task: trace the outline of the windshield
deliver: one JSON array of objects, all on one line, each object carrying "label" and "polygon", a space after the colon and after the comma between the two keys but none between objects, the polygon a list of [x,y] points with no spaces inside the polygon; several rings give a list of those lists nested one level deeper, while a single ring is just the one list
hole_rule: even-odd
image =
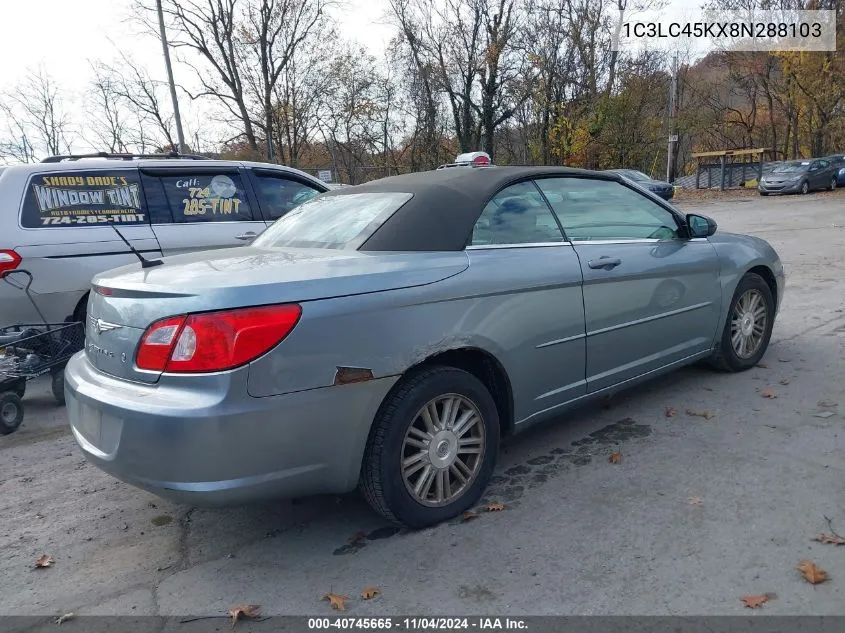
[{"label": "windshield", "polygon": [[386,220],[413,196],[408,193],[382,192],[326,196],[319,196],[303,203],[279,219],[252,243],[260,247],[290,247],[313,248],[356,249],[368,239]]},{"label": "windshield", "polygon": [[809,162],[804,162],[799,161],[795,162],[791,162],[780,165],[773,169],[773,173],[785,173],[802,171],[809,166]]}]

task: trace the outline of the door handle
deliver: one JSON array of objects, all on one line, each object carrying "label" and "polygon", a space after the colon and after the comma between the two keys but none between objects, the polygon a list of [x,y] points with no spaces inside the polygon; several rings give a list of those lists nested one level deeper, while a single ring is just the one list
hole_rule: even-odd
[{"label": "door handle", "polygon": [[257,237],[257,233],[249,231],[251,232],[246,232],[242,234],[238,235],[235,236],[236,239],[247,241],[245,240],[251,240]]},{"label": "door handle", "polygon": [[610,270],[622,264],[622,260],[618,258],[610,258],[606,256],[603,256],[598,259],[588,261],[589,268],[594,269],[601,269]]}]

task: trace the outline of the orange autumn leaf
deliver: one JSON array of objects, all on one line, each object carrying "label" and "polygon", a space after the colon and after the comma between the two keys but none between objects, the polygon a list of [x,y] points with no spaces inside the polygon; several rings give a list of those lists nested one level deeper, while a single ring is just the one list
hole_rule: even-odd
[{"label": "orange autumn leaf", "polygon": [[830,579],[828,573],[820,568],[813,562],[809,560],[801,560],[796,569],[802,574],[806,581],[814,585],[824,582]]},{"label": "orange autumn leaf", "polygon": [[475,519],[479,516],[476,512],[470,511],[466,511],[462,516],[461,521],[464,522],[470,521]]},{"label": "orange autumn leaf", "polygon": [[257,617],[260,613],[260,605],[243,604],[231,607],[228,612],[232,619],[232,627],[234,628],[239,618],[249,619]]},{"label": "orange autumn leaf", "polygon": [[366,538],[367,534],[363,531],[357,532],[348,539],[350,544],[356,544],[362,541]]},{"label": "orange autumn leaf", "polygon": [[50,556],[45,554],[41,556],[36,560],[35,564],[35,568],[46,568],[50,567],[55,563],[54,559]]},{"label": "orange autumn leaf", "polygon": [[744,603],[746,607],[754,609],[759,608],[773,597],[773,594],[763,594],[759,595],[750,595],[741,597],[740,600]]},{"label": "orange autumn leaf", "polygon": [[845,545],[845,538],[842,537],[836,534],[825,534],[823,533],[813,538],[815,541],[826,544],[841,545]]},{"label": "orange autumn leaf", "polygon": [[347,596],[333,593],[326,593],[322,598],[323,601],[327,601],[331,604],[329,605],[336,610],[342,611],[346,610],[345,606],[345,602],[351,599]]},{"label": "orange autumn leaf", "polygon": [[361,593],[361,597],[365,600],[369,600],[373,598],[381,593],[380,589],[375,587],[366,587]]},{"label": "orange autumn leaf", "polygon": [[505,507],[505,505],[501,503],[489,503],[487,507],[487,511],[490,512],[502,511]]},{"label": "orange autumn leaf", "polygon": [[608,459],[608,461],[612,464],[617,464],[621,463],[622,458],[622,454],[621,451],[612,452]]},{"label": "orange autumn leaf", "polygon": [[711,411],[707,410],[703,411],[698,411],[690,409],[686,409],[686,414],[690,416],[697,417],[701,417],[707,420],[709,420],[715,417],[715,413]]}]

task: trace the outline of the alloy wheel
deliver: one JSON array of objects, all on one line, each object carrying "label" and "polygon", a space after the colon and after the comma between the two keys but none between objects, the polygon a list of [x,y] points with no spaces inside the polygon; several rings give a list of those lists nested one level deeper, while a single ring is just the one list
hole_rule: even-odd
[{"label": "alloy wheel", "polygon": [[465,396],[452,393],[436,397],[421,407],[405,434],[402,447],[401,462],[402,475],[407,492],[420,504],[431,507],[439,507],[452,503],[469,489],[480,471],[486,448],[486,439],[482,417],[478,406]]},{"label": "alloy wheel", "polygon": [[768,320],[768,310],[765,298],[759,290],[751,289],[745,292],[737,302],[731,316],[731,341],[734,352],[741,359],[749,359],[757,353],[765,336]]}]

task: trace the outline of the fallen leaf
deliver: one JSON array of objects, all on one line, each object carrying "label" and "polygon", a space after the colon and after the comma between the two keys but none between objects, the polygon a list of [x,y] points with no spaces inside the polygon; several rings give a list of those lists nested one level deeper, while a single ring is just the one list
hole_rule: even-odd
[{"label": "fallen leaf", "polygon": [[703,411],[699,411],[688,409],[686,409],[686,414],[690,416],[699,417],[705,418],[705,419],[709,420],[715,417],[715,413],[711,411],[707,410]]},{"label": "fallen leaf", "polygon": [[828,408],[834,408],[838,406],[838,402],[831,400],[821,400],[817,403],[819,407]]},{"label": "fallen leaf", "polygon": [[367,587],[362,591],[361,596],[364,600],[369,600],[373,598],[381,593],[380,589],[373,587]]},{"label": "fallen leaf", "polygon": [[769,388],[767,388],[760,391],[760,396],[764,398],[770,399],[774,399],[778,397],[777,396],[773,389]]},{"label": "fallen leaf", "polygon": [[351,598],[345,595],[341,595],[333,593],[328,593],[323,596],[322,600],[330,602],[330,606],[336,610],[345,611],[345,602]]},{"label": "fallen leaf", "polygon": [[841,545],[845,545],[845,539],[838,535],[834,534],[824,534],[824,533],[814,537],[815,541],[826,544]]},{"label": "fallen leaf", "polygon": [[257,617],[260,612],[260,605],[242,604],[244,605],[237,605],[232,607],[228,610],[228,614],[232,617],[232,627],[234,628],[238,619],[243,618],[248,619]]},{"label": "fallen leaf", "polygon": [[791,382],[789,378],[784,378],[780,380],[779,383],[780,384],[785,386],[790,384],[790,382]]},{"label": "fallen leaf", "polygon": [[71,612],[72,613],[67,613],[62,615],[57,618],[56,619],[56,624],[61,624],[65,622],[74,618],[75,614]]},{"label": "fallen leaf", "polygon": [[366,538],[367,534],[363,531],[359,531],[349,538],[349,544],[356,544],[362,541]]},{"label": "fallen leaf", "polygon": [[665,417],[670,418],[675,416],[676,414],[676,409],[672,407],[666,407],[665,412]]},{"label": "fallen leaf", "polygon": [[46,568],[50,567],[55,563],[54,559],[50,556],[45,554],[38,558],[35,564],[35,568]]},{"label": "fallen leaf", "polygon": [[608,459],[608,461],[612,464],[617,464],[621,463],[622,458],[622,454],[621,451],[612,452]]},{"label": "fallen leaf", "polygon": [[470,521],[476,519],[478,516],[478,514],[472,511],[466,511],[462,516],[461,521],[464,522]]},{"label": "fallen leaf", "polygon": [[490,512],[500,511],[504,510],[505,506],[504,504],[500,503],[490,503],[487,507],[487,511]]},{"label": "fallen leaf", "polygon": [[701,505],[703,501],[701,497],[697,496],[692,496],[694,497],[689,497],[687,501],[689,505]]},{"label": "fallen leaf", "polygon": [[746,607],[754,609],[759,608],[764,604],[770,600],[770,594],[762,594],[760,595],[754,595],[744,596],[739,599],[744,603]]},{"label": "fallen leaf", "polygon": [[767,369],[768,367],[768,365],[763,363],[758,363],[756,366],[759,368]]},{"label": "fallen leaf", "polygon": [[802,574],[806,581],[814,585],[824,582],[830,579],[828,573],[823,570],[813,562],[808,560],[801,560],[797,567],[798,571]]}]

